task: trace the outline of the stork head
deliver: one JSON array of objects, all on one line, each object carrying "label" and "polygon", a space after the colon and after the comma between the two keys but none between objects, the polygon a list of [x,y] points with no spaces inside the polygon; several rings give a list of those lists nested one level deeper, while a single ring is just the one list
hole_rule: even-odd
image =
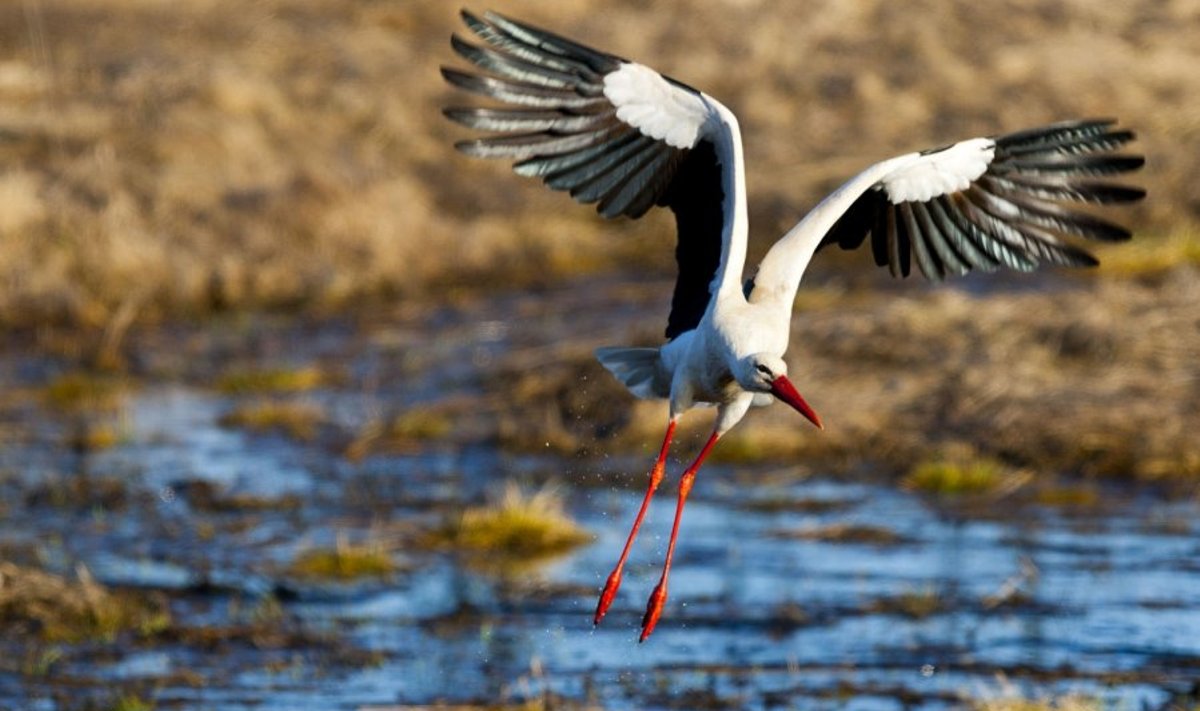
[{"label": "stork head", "polygon": [[764,353],[757,353],[742,359],[738,362],[737,380],[742,387],[751,392],[770,393],[790,406],[804,416],[819,428],[824,429],[819,417],[805,401],[788,378],[786,362],[780,356]]}]

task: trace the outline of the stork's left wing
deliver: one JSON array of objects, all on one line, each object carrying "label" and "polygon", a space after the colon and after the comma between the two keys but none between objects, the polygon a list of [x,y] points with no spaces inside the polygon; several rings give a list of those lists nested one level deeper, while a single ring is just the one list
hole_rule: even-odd
[{"label": "stork's left wing", "polygon": [[1113,129],[1113,119],[1066,122],[992,138],[978,138],[918,153],[885,175],[852,204],[822,239],[817,249],[836,244],[846,250],[859,247],[869,235],[876,265],[887,265],[894,276],[908,276],[913,260],[923,275],[933,281],[974,270],[992,271],[1001,266],[1029,272],[1040,263],[1089,267],[1098,263],[1092,255],[1062,238],[1069,235],[1104,241],[1127,240],[1131,233],[1123,227],[1065,204],[1070,203],[1107,204],[1133,202],[1145,196],[1143,189],[1097,181],[1093,178],[1132,171],[1142,166],[1143,157],[1111,153],[1135,138],[1132,131]]},{"label": "stork's left wing", "polygon": [[[541,178],[551,189],[567,191],[580,203],[595,203],[601,216],[638,218],[656,205],[669,207],[675,213],[677,228],[676,258],[679,270],[665,336],[672,338],[697,326],[711,298],[710,287],[728,259],[733,232],[728,228],[735,202],[730,187],[738,183],[740,140],[735,119],[711,97],[648,68],[490,11],[480,18],[464,10],[464,24],[486,44],[475,45],[453,36],[454,51],[487,74],[442,68],[443,78],[457,87],[499,102],[499,107],[451,107],[444,112],[451,120],[494,135],[460,142],[455,147],[471,156],[512,158],[517,174]],[[734,265],[740,278],[742,263]]]}]

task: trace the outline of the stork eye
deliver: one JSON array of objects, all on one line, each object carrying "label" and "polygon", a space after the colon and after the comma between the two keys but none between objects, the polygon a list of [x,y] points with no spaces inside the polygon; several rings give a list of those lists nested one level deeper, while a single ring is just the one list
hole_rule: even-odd
[{"label": "stork eye", "polygon": [[755,367],[758,372],[768,376],[772,375],[771,371],[769,367],[763,364],[759,364]]}]

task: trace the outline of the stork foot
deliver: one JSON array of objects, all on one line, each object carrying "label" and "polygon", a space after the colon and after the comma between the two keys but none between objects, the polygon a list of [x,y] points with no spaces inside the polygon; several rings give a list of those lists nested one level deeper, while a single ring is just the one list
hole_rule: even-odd
[{"label": "stork foot", "polygon": [[661,615],[667,596],[667,590],[666,581],[662,580],[656,586],[650,596],[647,604],[647,608],[642,621],[642,631],[638,642],[644,642],[650,635],[653,631]]},{"label": "stork foot", "polygon": [[622,577],[622,571],[621,567],[617,567],[611,573],[601,594],[593,620],[594,625],[598,625],[606,614],[615,597],[620,585]]}]

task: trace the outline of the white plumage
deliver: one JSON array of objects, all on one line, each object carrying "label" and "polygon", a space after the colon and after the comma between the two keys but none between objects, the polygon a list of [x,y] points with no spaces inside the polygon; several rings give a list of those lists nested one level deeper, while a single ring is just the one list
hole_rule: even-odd
[{"label": "white plumage", "polygon": [[853,250],[869,240],[874,261],[905,277],[916,267],[928,279],[1005,267],[1028,271],[1043,263],[1073,266],[1095,265],[1095,260],[1065,237],[1128,240],[1128,230],[1068,204],[1132,202],[1145,194],[1139,189],[1095,180],[1141,167],[1141,157],[1111,153],[1135,137],[1106,119],[1065,122],[997,137],[974,138],[937,149],[905,154],[869,166],[818,204],[769,250],[751,281],[743,281],[748,222],[741,133],[735,115],[717,100],[653,70],[491,12],[480,18],[464,11],[463,20],[485,47],[452,38],[455,51],[491,76],[442,68],[448,82],[501,103],[499,108],[452,108],[445,111],[453,121],[496,134],[457,144],[470,156],[513,158],[515,170],[596,207],[602,215],[638,217],[657,204],[673,210],[677,221],[679,270],[666,331],[668,342],[659,347],[612,347],[597,350],[598,360],[636,396],[669,401],[668,430],[627,543],[603,590],[593,621],[599,624],[617,592],[627,557],[663,471],[678,417],[695,405],[716,406],[714,430],[696,459],[681,475],[678,504],[661,580],[652,593],[642,623],[642,640],[652,632],[661,614],[682,511],[698,468],[719,438],[751,409],[779,398],[820,427],[820,420],[791,384],[785,359],[795,292],[813,254],[830,245]]},{"label": "white plumage", "polygon": [[676,91],[660,74],[640,64],[626,63],[603,78],[604,94],[617,109],[616,114],[618,119],[634,127],[643,134],[677,148],[689,148],[696,144],[700,132],[710,113],[703,98],[691,93]]},{"label": "white plumage", "polygon": [[912,201],[926,202],[935,197],[965,190],[986,171],[994,156],[995,143],[990,138],[975,138],[954,144],[941,151],[927,154],[911,154],[911,163],[903,165],[892,174],[885,176],[881,181],[891,203],[896,204]]}]

